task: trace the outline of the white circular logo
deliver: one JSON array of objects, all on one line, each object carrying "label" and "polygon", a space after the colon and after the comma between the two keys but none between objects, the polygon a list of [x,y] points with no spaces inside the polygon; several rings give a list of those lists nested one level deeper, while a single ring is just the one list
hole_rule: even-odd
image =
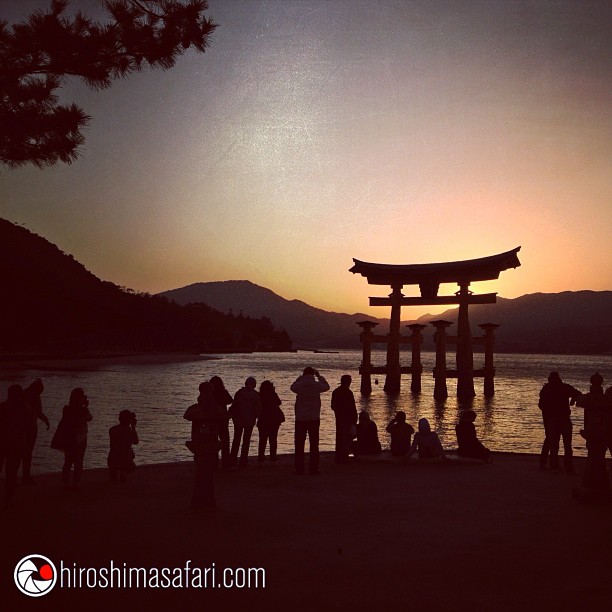
[{"label": "white circular logo", "polygon": [[39,597],[46,594],[52,590],[56,583],[57,579],[57,571],[55,566],[51,560],[44,556],[35,554],[27,556],[20,560],[15,567],[14,576],[15,583],[19,590],[26,595],[33,597]]}]

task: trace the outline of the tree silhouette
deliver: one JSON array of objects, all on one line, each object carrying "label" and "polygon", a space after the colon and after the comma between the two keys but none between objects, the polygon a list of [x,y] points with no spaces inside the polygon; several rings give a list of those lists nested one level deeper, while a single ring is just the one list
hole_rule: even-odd
[{"label": "tree silhouette", "polygon": [[113,79],[122,78],[145,67],[169,69],[189,47],[204,53],[216,24],[203,15],[208,6],[206,0],[105,0],[102,4],[109,18],[103,23],[90,19],[79,11],[69,17],[64,14],[70,0],[52,0],[48,12],[36,11],[23,22],[10,26],[6,21],[0,21],[0,162],[12,169],[30,163],[40,168],[60,162],[70,163],[78,157],[78,147],[85,141],[81,131],[91,118],[75,104],[59,105],[56,91],[68,76],[80,77],[92,89],[102,89],[110,86]]}]

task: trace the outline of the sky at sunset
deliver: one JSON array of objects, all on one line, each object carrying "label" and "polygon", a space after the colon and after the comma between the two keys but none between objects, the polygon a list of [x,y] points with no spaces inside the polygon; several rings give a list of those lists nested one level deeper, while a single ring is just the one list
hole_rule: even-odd
[{"label": "sky at sunset", "polygon": [[[285,297],[330,310],[388,316],[387,309],[369,308],[367,297],[390,292],[348,272],[353,258],[384,263],[422,263],[482,257],[520,247],[521,268],[504,272],[498,281],[472,286],[473,291],[496,291],[505,298],[529,293],[612,288],[612,2],[513,1],[210,0],[208,13],[219,25],[206,54],[188,53],[169,71],[144,70],[98,93],[73,80],[64,85],[62,97],[80,104],[92,118],[79,160],[47,169],[0,170],[0,215],[47,238],[103,279],[151,294],[201,281],[248,279]],[[23,19],[30,8],[45,8],[49,2],[0,0],[0,17],[11,21]],[[95,1],[72,2],[86,12],[100,10]],[[435,310],[431,308],[404,310],[403,319]],[[458,287],[447,286],[440,293],[453,293]]]}]

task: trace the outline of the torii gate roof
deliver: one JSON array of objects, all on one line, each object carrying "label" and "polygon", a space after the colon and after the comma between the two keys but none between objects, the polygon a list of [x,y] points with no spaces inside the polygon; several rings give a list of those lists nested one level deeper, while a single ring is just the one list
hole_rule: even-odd
[{"label": "torii gate roof", "polygon": [[353,273],[358,273],[367,278],[369,284],[394,286],[399,285],[453,283],[459,284],[498,279],[501,271],[521,266],[517,254],[521,247],[520,246],[510,251],[478,259],[451,262],[401,265],[372,263],[353,259],[354,265],[349,271]]}]

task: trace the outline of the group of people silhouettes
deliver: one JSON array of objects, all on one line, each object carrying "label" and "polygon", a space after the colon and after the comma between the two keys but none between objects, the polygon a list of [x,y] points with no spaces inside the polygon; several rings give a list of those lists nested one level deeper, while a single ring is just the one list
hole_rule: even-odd
[{"label": "group of people silhouettes", "polygon": [[559,457],[559,447],[562,439],[564,450],[564,468],[567,473],[574,473],[573,464],[571,406],[575,405],[584,409],[584,428],[580,430],[580,435],[586,440],[587,454],[587,464],[583,476],[583,486],[574,490],[574,496],[583,502],[609,496],[609,479],[605,464],[605,457],[608,449],[612,455],[612,386],[604,392],[603,386],[604,378],[597,372],[590,377],[590,388],[588,393],[584,394],[570,385],[563,382],[558,372],[551,372],[547,383],[541,388],[538,405],[542,413],[545,432],[545,437],[540,456],[540,468],[556,472],[560,470]]},{"label": "group of people silhouettes", "polygon": [[[183,418],[191,422],[191,438],[185,445],[194,453],[195,473],[192,505],[197,509],[210,509],[215,507],[214,470],[218,467],[239,469],[248,467],[251,436],[256,425],[259,432],[258,464],[264,464],[268,444],[270,461],[274,464],[277,458],[277,438],[279,429],[285,418],[279,397],[271,380],[262,381],[258,392],[256,379],[250,376],[232,398],[220,377],[214,376],[208,381],[200,383],[197,402],[187,408]],[[319,475],[319,442],[322,404],[320,396],[331,389],[327,380],[314,368],[306,367],[301,375],[291,384],[290,389],[295,395],[294,414],[294,467],[296,475]],[[375,455],[382,452],[377,426],[367,411],[357,412],[354,394],[350,388],[352,381],[351,375],[342,375],[339,386],[331,394],[331,408],[334,413],[336,425],[335,463],[342,464],[352,461],[351,455]],[[415,454],[421,459],[434,460],[447,458],[437,433],[433,432],[427,419],[419,419],[417,433],[406,421],[406,414],[400,411],[387,427],[391,437],[391,455],[408,458]],[[466,411],[456,428],[460,455],[490,461],[490,451],[478,441],[474,424],[476,412]],[[230,444],[229,421],[233,422],[233,437]],[[305,459],[307,439],[309,444],[308,466]]]},{"label": "group of people silhouettes", "polygon": [[[41,396],[45,388],[41,379],[37,379],[25,389],[17,383],[9,387],[6,401],[0,403],[0,470],[5,469],[5,505],[9,504],[15,493],[19,468],[22,467],[22,483],[28,485],[37,484],[31,475],[32,456],[37,436],[39,419],[50,429],[50,423],[42,408]],[[89,401],[82,387],[71,390],[68,404],[63,407],[62,415],[51,441],[51,447],[63,452],[62,482],[66,489],[78,489],[82,477],[84,458],[87,446],[88,424],[93,418],[89,408]],[[125,475],[135,468],[132,444],[139,444],[136,429],[136,415],[127,409],[119,413],[119,423],[109,430],[109,447],[108,464],[111,480],[125,480]]]},{"label": "group of people silhouettes", "polygon": [[[192,505],[195,509],[202,510],[215,508],[214,480],[213,475],[215,468],[219,467],[219,452],[221,456],[220,465],[224,468],[238,467],[245,468],[249,465],[248,459],[253,428],[257,425],[259,433],[258,462],[264,463],[266,448],[269,444],[270,461],[275,464],[277,457],[277,438],[280,425],[286,419],[280,406],[281,402],[271,381],[264,381],[257,392],[255,378],[248,376],[243,387],[232,397],[219,376],[214,376],[208,381],[202,382],[199,386],[199,393],[196,403],[188,407],[183,417],[191,423],[191,439],[186,442],[187,448],[193,452],[195,466]],[[229,421],[233,423],[233,437],[230,444]]]},{"label": "group of people silhouettes", "polygon": [[[194,455],[195,475],[192,505],[199,510],[213,508],[215,504],[213,475],[216,468],[248,468],[251,437],[256,425],[259,435],[257,462],[263,465],[268,449],[270,462],[276,463],[278,431],[285,418],[280,399],[271,380],[264,380],[257,391],[256,379],[250,376],[232,398],[219,375],[200,383],[198,400],[185,411],[184,418],[191,422],[191,439],[185,443]],[[585,394],[563,382],[558,372],[552,372],[540,392],[539,405],[544,423],[545,437],[540,456],[540,468],[559,472],[559,445],[563,439],[565,471],[573,473],[571,405],[584,408],[584,428],[579,432],[586,441],[588,456],[582,488],[575,491],[575,497],[582,500],[606,496],[610,490],[605,461],[606,451],[612,452],[612,386],[604,392],[602,375],[593,374],[589,392]],[[0,403],[0,469],[5,468],[5,502],[9,502],[15,493],[18,471],[22,465],[23,484],[36,484],[31,475],[32,454],[36,440],[39,419],[49,430],[50,424],[42,409],[41,395],[44,389],[42,381],[37,379],[25,389],[18,385],[10,385],[6,401]],[[307,366],[289,388],[295,395],[294,466],[297,476],[306,473],[306,439],[309,443],[308,474],[319,475],[319,438],[321,418],[321,395],[330,390],[330,385],[316,369]],[[351,455],[376,455],[382,452],[377,426],[366,410],[358,413],[354,395],[351,389],[352,377],[342,375],[339,386],[331,393],[331,408],[335,417],[335,463],[342,464],[352,461]],[[87,442],[88,424],[92,419],[87,396],[82,388],[74,388],[51,441],[51,447],[64,452],[62,479],[65,488],[79,488]],[[446,454],[439,438],[426,418],[419,419],[417,430],[407,422],[405,413],[400,410],[386,428],[391,440],[391,456],[409,458],[414,455],[427,460],[446,460]],[[139,443],[136,414],[128,410],[119,412],[119,423],[109,429],[109,452],[107,462],[111,480],[122,481],[135,468],[133,446]],[[455,429],[459,456],[491,462],[491,452],[478,439],[475,426],[476,413],[472,410],[464,410]],[[233,424],[233,436],[230,436],[230,420]]]}]

